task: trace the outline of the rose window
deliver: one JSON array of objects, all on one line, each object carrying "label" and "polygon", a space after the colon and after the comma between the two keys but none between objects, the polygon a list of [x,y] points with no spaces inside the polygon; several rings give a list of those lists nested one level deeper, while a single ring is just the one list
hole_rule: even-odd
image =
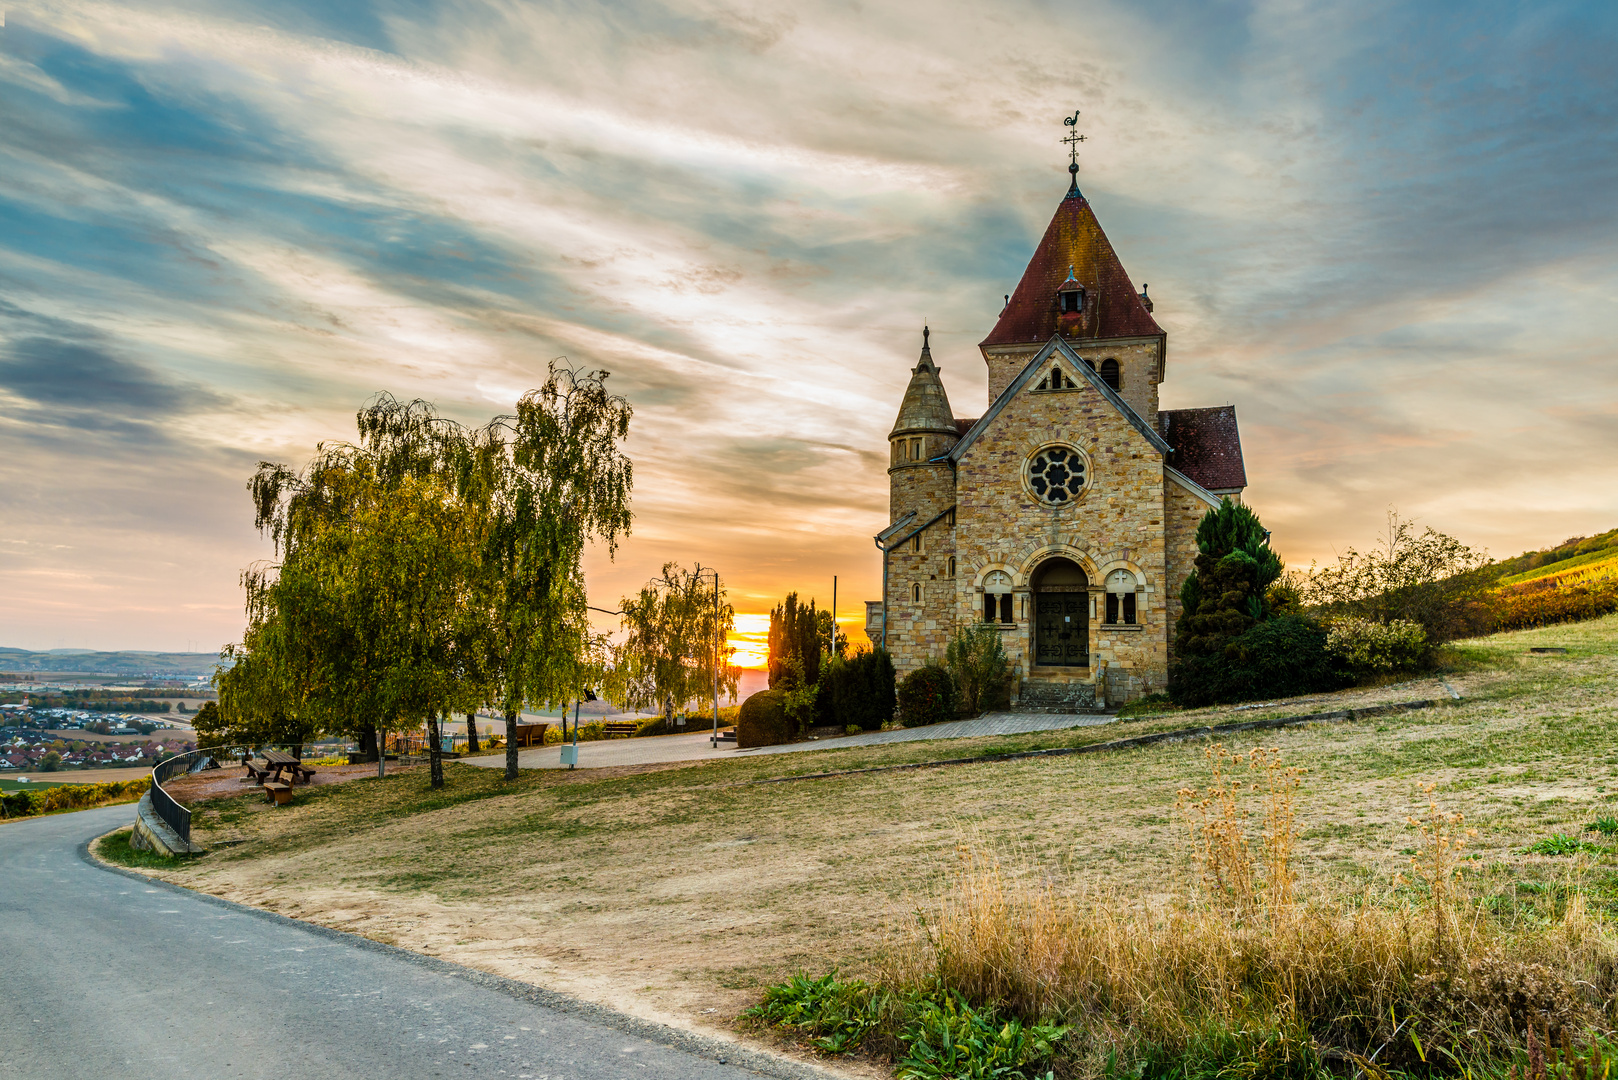
[{"label": "rose window", "polygon": [[1066,447],[1050,447],[1039,452],[1032,460],[1029,470],[1029,486],[1040,500],[1050,505],[1065,504],[1078,496],[1085,485],[1085,461],[1077,451]]}]

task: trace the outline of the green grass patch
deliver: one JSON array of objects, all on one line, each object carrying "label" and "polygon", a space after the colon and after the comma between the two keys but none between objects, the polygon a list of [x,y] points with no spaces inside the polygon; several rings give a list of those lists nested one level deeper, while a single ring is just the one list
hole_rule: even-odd
[{"label": "green grass patch", "polygon": [[13,778],[0,777],[0,793],[9,793],[19,791],[26,791],[57,786],[64,784],[82,782],[74,779],[67,779],[60,781],[24,781]]},{"label": "green grass patch", "polygon": [[117,865],[137,870],[154,869],[172,869],[177,861],[177,857],[167,857],[148,851],[139,850],[131,846],[133,831],[133,827],[122,829],[101,838],[94,844],[93,851],[96,856]]}]

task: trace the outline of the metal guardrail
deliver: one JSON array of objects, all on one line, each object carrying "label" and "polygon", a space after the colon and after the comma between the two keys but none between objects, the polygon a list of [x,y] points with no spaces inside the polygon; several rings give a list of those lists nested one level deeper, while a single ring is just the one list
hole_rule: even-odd
[{"label": "metal guardrail", "polygon": [[[159,763],[152,769],[150,791],[151,803],[155,811],[181,839],[189,843],[192,811],[178,802],[162,788],[162,784],[180,774],[189,774],[207,767],[204,763],[210,759],[222,767],[239,762],[242,756],[261,748],[242,746],[221,746],[195,750],[174,756]],[[305,743],[300,749],[299,757],[312,750],[319,753],[331,747]],[[277,744],[269,748],[294,749],[289,745]]]},{"label": "metal guardrail", "polygon": [[153,809],[181,839],[189,843],[191,811],[176,800],[163,789],[162,784],[180,773],[189,773],[195,765],[207,759],[229,754],[234,748],[209,748],[190,751],[159,762],[152,770],[149,795]]}]

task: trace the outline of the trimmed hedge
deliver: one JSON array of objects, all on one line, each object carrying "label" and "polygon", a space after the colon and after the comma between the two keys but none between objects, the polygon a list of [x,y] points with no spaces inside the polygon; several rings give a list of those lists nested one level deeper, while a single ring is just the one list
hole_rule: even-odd
[{"label": "trimmed hedge", "polygon": [[898,686],[897,699],[900,722],[908,729],[956,719],[955,682],[947,669],[933,664],[927,664],[905,677]]},{"label": "trimmed hedge", "polygon": [[1309,619],[1296,615],[1280,615],[1256,624],[1234,638],[1218,653],[1182,658],[1171,667],[1169,692],[1176,705],[1191,707],[1332,691],[1354,685],[1354,679],[1338,665],[1327,651],[1327,632]]},{"label": "trimmed hedge", "polygon": [[736,724],[738,748],[778,745],[792,742],[796,734],[796,725],[787,715],[785,709],[785,692],[780,690],[764,690],[751,695],[741,706]]}]

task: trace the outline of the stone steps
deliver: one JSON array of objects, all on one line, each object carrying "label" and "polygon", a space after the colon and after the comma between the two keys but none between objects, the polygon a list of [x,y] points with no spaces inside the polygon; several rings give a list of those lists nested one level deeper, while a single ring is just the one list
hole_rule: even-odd
[{"label": "stone steps", "polygon": [[1071,714],[1087,714],[1102,713],[1106,709],[1096,700],[1096,689],[1092,684],[1076,682],[1047,682],[1029,679],[1023,681],[1018,702],[1013,711],[1024,713]]}]

